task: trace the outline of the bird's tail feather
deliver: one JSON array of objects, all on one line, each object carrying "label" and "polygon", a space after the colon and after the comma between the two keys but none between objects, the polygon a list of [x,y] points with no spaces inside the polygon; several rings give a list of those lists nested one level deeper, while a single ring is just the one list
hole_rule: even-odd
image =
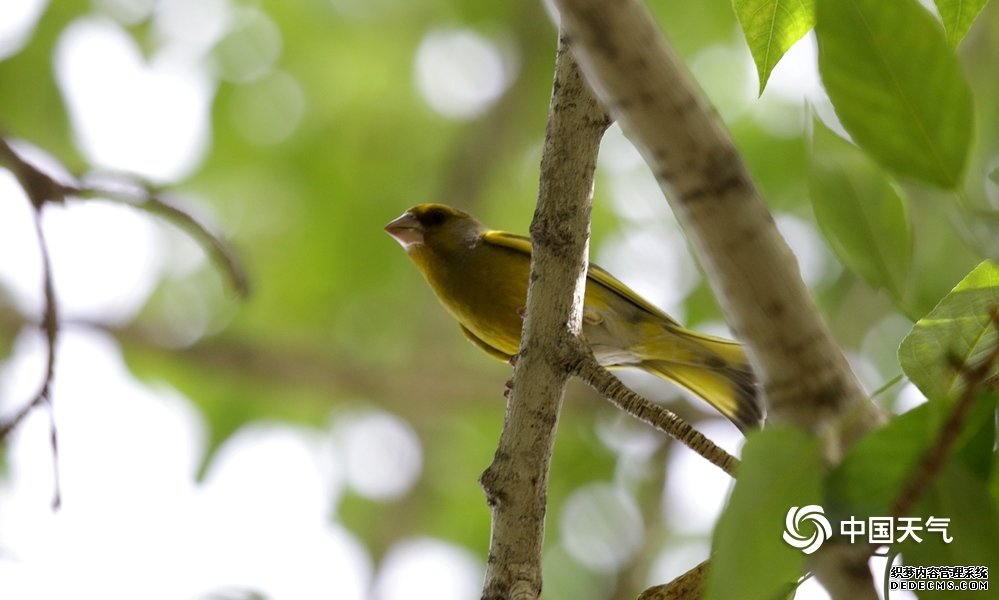
[{"label": "bird's tail feather", "polygon": [[[702,364],[679,363],[652,359],[643,361],[642,368],[676,383],[686,388],[701,397],[734,423],[743,432],[761,427],[764,417],[762,404],[758,395],[756,381],[738,345],[726,342],[727,350],[734,349],[739,355],[725,356],[717,353]],[[731,360],[740,356],[742,360],[738,362]]]}]

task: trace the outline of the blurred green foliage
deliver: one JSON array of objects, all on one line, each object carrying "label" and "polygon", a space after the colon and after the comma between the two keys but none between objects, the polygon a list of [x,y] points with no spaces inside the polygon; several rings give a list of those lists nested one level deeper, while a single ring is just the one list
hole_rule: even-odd
[{"label": "blurred green foliage", "polygon": [[[322,428],[346,412],[377,407],[409,421],[424,445],[423,476],[404,497],[381,502],[351,494],[330,510],[378,556],[401,536],[436,535],[485,554],[489,515],[475,480],[492,457],[503,416],[503,385],[510,369],[481,355],[467,343],[382,226],[412,204],[436,200],[468,210],[496,228],[526,233],[532,213],[556,41],[556,33],[539,2],[298,0],[238,4],[263,11],[280,33],[280,55],[270,71],[248,81],[219,79],[212,107],[210,152],[195,174],[171,187],[229,237],[246,264],[255,290],[247,302],[235,301],[208,263],[190,274],[164,277],[139,316],[113,329],[134,372],[147,380],[166,382],[194,401],[211,427],[211,451],[247,422],[278,419]],[[813,234],[805,247],[821,258],[812,289],[832,329],[872,389],[901,372],[893,351],[902,339],[870,339],[885,321],[921,318],[978,263],[999,253],[999,186],[995,179],[999,133],[999,8],[987,6],[951,58],[939,25],[913,0],[904,7],[910,27],[897,25],[894,3],[882,3],[891,36],[864,38],[889,44],[885,63],[871,64],[847,23],[824,35],[822,74],[839,114],[860,148],[819,126],[812,155],[805,100],[767,90],[757,101],[750,78],[752,60],[730,2],[655,0],[651,9],[723,115],[754,177],[774,211],[802,220]],[[548,597],[602,597],[609,587],[623,598],[645,586],[649,565],[671,538],[660,513],[664,462],[668,444],[639,459],[610,448],[594,425],[611,410],[575,385],[562,418],[552,473],[549,514],[557,518],[562,501],[585,481],[629,479],[654,535],[629,573],[571,575],[580,569],[550,535]],[[0,114],[4,133],[43,147],[78,174],[89,169],[53,74],[53,50],[67,25],[86,15],[112,19],[99,4],[52,1],[23,49],[0,62]],[[512,78],[504,94],[474,119],[454,119],[433,110],[415,84],[415,55],[428,34],[442,29],[471,30],[508,50]],[[887,479],[883,467],[911,465],[929,431],[910,415],[888,426],[899,430],[900,447],[875,447],[873,458],[848,460],[834,478],[850,503],[859,486]],[[786,498],[770,479],[771,457],[796,452],[801,472],[807,443],[775,433],[758,440],[760,458],[746,466],[743,499],[728,519],[754,516],[759,489],[769,490],[769,511]],[[597,173],[592,249],[635,229],[642,220],[629,216],[618,173],[604,166]],[[680,303],[687,324],[697,329],[723,320],[703,277]],[[287,136],[271,141],[254,136],[255,126],[293,118],[277,94],[287,77],[300,89],[303,109]],[[209,309],[208,327],[195,338],[179,344],[170,328],[188,298]],[[6,356],[21,324],[0,288],[0,357]],[[947,471],[946,482],[992,489],[991,519],[999,477]],[[962,499],[933,488],[946,511],[984,511],[982,494]],[[148,19],[121,25],[148,54],[158,47]],[[203,60],[221,66],[241,52],[238,39],[223,37]],[[971,21],[962,13],[945,29],[955,47]],[[683,417],[705,418],[700,406],[673,403]],[[911,101],[915,112],[897,114],[897,103]],[[819,0],[819,15],[835,10],[834,2]],[[716,539],[739,540],[732,525]],[[886,110],[890,120],[870,110],[868,100]],[[927,51],[925,31],[941,33]],[[906,177],[897,181],[875,161]],[[913,64],[919,50],[934,59]],[[899,84],[887,92],[880,87],[888,78]],[[766,59],[762,86],[775,63]],[[947,185],[948,193],[917,181]],[[916,371],[933,376],[929,362]],[[891,409],[893,393],[879,400]],[[940,356],[921,356],[939,367]]]}]

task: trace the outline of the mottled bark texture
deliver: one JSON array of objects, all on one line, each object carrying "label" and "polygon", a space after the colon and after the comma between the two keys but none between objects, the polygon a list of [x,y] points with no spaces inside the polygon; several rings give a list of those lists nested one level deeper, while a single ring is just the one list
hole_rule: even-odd
[{"label": "mottled bark texture", "polygon": [[560,39],[542,161],[538,203],[532,226],[533,255],[524,329],[502,432],[494,460],[480,479],[493,515],[489,554],[482,598],[487,599],[536,599],[541,593],[541,558],[547,497],[548,472],[561,403],[580,333],[594,170],[600,140],[610,121],[584,81],[564,42]]}]

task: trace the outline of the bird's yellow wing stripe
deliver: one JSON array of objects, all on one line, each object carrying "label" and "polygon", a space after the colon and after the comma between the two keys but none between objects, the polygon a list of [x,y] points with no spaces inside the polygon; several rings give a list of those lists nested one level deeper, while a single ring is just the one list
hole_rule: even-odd
[{"label": "bird's yellow wing stripe", "polygon": [[[594,263],[589,263],[588,278],[592,281],[604,287],[653,315],[673,325],[680,327],[678,323],[659,308],[647,301],[618,279]],[[524,236],[501,231],[490,231],[483,235],[486,242],[495,245],[508,248],[530,256],[532,250],[532,245],[530,239]]]},{"label": "bird's yellow wing stripe", "polygon": [[530,256],[532,251],[532,245],[530,239],[524,236],[501,231],[492,230],[487,232],[483,235],[483,239],[490,244],[515,250],[524,254]]}]

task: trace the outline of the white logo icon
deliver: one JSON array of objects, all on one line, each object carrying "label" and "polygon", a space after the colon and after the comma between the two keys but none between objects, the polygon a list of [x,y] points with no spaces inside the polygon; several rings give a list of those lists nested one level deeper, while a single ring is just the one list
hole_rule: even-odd
[{"label": "white logo icon", "polygon": [[[824,515],[824,509],[818,505],[807,505],[802,507],[792,506],[786,516],[786,526],[783,536],[784,541],[793,547],[800,549],[806,554],[811,554],[817,550],[826,539],[832,536],[832,529],[829,521]],[[799,528],[804,520],[814,523],[814,530],[810,536],[803,535]]]}]

